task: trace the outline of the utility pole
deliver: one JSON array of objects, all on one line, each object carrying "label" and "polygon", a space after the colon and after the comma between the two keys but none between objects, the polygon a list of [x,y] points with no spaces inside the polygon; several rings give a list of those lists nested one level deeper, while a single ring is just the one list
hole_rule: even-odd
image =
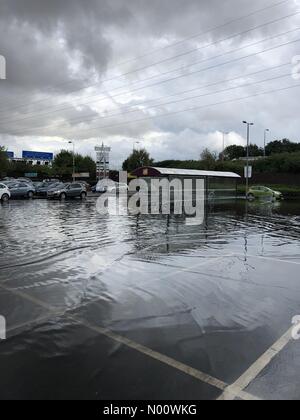
[{"label": "utility pole", "polygon": [[68,141],[70,142],[68,143],[73,145],[73,175],[72,173],[73,184],[75,181],[75,145],[74,141]]},{"label": "utility pole", "polygon": [[264,132],[264,156],[266,159],[266,143],[267,133],[271,131],[269,129],[265,129]]},{"label": "utility pole", "polygon": [[254,124],[255,123],[250,123],[246,121],[243,121],[243,123],[247,125],[247,167],[246,172],[247,170],[246,177],[246,197],[248,196],[249,188],[249,155],[250,137],[250,126],[253,126]]},{"label": "utility pole", "polygon": [[224,162],[225,158],[225,140],[226,136],[230,133],[226,132],[222,132],[223,136],[223,146],[222,159]]},{"label": "utility pole", "polygon": [[133,152],[138,149],[135,148],[135,145],[139,145],[140,143],[140,141],[134,141],[133,146]]}]

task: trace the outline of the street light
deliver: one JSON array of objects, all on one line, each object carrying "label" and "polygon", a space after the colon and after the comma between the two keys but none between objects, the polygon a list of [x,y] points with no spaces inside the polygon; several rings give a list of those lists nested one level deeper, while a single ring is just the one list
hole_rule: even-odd
[{"label": "street light", "polygon": [[271,132],[270,131],[269,129],[265,129],[264,132],[264,157],[266,157],[266,143],[267,133]]},{"label": "street light", "polygon": [[244,122],[242,123],[247,125],[247,166],[246,183],[246,196],[248,196],[249,186],[249,154],[250,136],[250,126],[253,126],[254,124],[255,123],[250,123],[246,121],[242,121]]},{"label": "street light", "polygon": [[222,159],[224,162],[225,158],[225,139],[228,134],[229,136],[229,132],[222,132],[223,136],[223,148]]},{"label": "street light", "polygon": [[138,150],[134,147],[137,145],[140,145],[140,141],[134,141],[133,146],[133,151]]},{"label": "street light", "polygon": [[75,181],[75,145],[74,141],[69,141],[68,143],[73,145],[73,173],[72,177],[74,183]]}]

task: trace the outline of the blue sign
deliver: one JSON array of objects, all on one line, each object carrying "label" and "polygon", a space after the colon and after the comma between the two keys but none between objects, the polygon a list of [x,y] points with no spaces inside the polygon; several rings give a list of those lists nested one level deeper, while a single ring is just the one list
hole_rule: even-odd
[{"label": "blue sign", "polygon": [[37,178],[38,176],[38,174],[36,173],[25,173],[25,177],[28,178]]},{"label": "blue sign", "polygon": [[7,151],[6,153],[8,158],[10,159],[14,159],[14,152]]},{"label": "blue sign", "polygon": [[22,153],[22,157],[23,159],[40,160],[52,161],[54,157],[53,153],[41,152],[27,151],[23,151]]}]

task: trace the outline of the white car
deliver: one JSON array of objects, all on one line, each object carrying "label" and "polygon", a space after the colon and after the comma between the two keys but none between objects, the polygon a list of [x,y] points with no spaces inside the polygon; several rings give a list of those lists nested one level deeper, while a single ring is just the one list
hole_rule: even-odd
[{"label": "white car", "polygon": [[102,186],[104,185],[103,181],[99,181],[95,188],[95,192],[100,193],[123,193],[128,191],[128,185],[126,184],[114,182],[113,185],[106,187],[107,186]]},{"label": "white car", "polygon": [[119,183],[115,182],[115,186],[109,187],[107,188],[107,192],[110,193],[124,193],[128,191],[129,190],[128,185],[123,183]]},{"label": "white car", "polygon": [[8,188],[5,184],[0,183],[0,201],[2,202],[6,202],[10,200],[11,194]]}]

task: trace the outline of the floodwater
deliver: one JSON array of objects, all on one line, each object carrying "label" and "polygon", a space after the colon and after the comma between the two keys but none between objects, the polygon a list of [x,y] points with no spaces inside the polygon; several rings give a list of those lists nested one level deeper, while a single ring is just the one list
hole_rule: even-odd
[{"label": "floodwater", "polygon": [[[101,216],[96,211],[96,200],[91,198],[84,202],[13,201],[0,207],[0,315],[6,318],[7,338],[0,341],[0,399],[150,399],[195,400],[219,398],[222,393],[222,387],[233,384],[253,366],[291,327],[293,317],[300,314],[300,202],[288,202],[272,204],[236,202],[207,207],[203,225],[198,225],[179,216]],[[300,399],[300,341],[290,339],[270,361],[253,375],[241,388],[251,396],[263,399]],[[218,379],[221,384],[215,386],[212,379]],[[244,396],[237,393],[236,398],[240,400]]]}]

